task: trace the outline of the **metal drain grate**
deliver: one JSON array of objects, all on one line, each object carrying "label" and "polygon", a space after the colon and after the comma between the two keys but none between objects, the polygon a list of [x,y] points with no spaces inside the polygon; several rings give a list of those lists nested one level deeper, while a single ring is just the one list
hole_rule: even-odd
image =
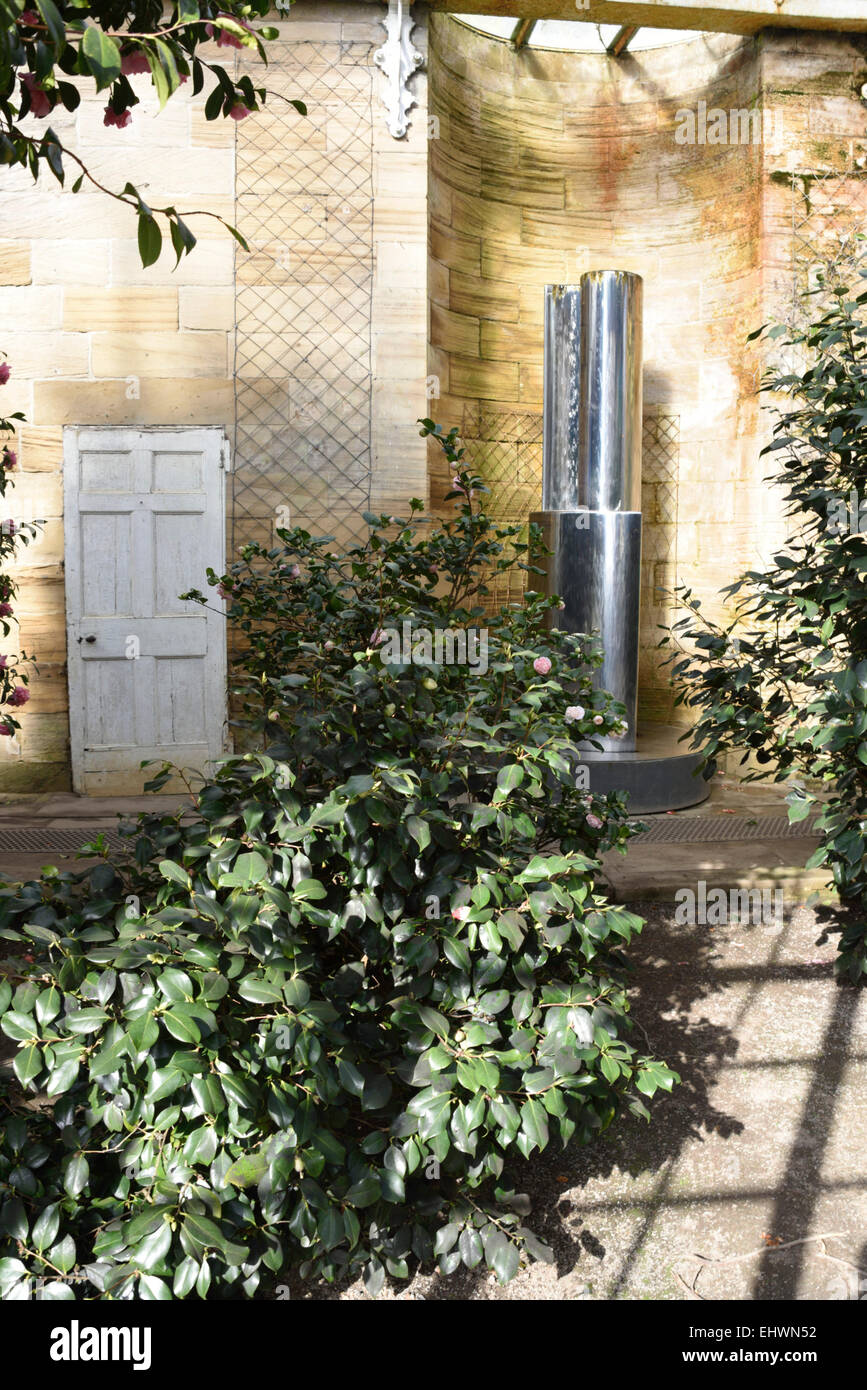
[{"label": "metal drain grate", "polygon": [[[676,814],[657,819],[650,818],[648,830],[636,838],[645,843],[657,843],[768,840],[787,838],[818,838],[818,833],[809,821],[791,825],[786,816],[771,816],[752,818],[722,815],[708,816],[680,816]],[[0,829],[0,854],[23,853],[75,853],[102,832],[111,850],[116,851],[126,843],[116,830],[95,826],[82,826],[81,830],[27,829]]]},{"label": "metal drain grate", "polygon": [[649,821],[649,829],[636,838],[645,843],[740,841],[791,838],[817,838],[819,834],[810,820],[792,825],[786,816],[744,817],[723,815],[679,817],[676,813],[663,819]]},{"label": "metal drain grate", "polygon": [[119,850],[124,842],[116,831],[97,826],[83,826],[80,830],[36,829],[0,829],[0,854],[19,853],[76,853],[84,844],[92,842],[100,834],[104,835],[106,842],[112,850]]}]

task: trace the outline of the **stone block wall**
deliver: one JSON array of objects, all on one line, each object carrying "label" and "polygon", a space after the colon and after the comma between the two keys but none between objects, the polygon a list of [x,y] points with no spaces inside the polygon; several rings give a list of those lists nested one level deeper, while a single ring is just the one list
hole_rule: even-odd
[{"label": "stone block wall", "polygon": [[[711,612],[722,612],[719,590],[744,569],[768,558],[786,533],[779,497],[763,483],[768,463],[758,456],[770,429],[756,392],[763,364],[759,349],[745,340],[760,323],[789,314],[806,243],[818,233],[800,188],[784,171],[850,168],[850,175],[827,189],[829,233],[863,215],[863,176],[858,165],[866,113],[858,97],[864,66],[858,40],[841,35],[767,31],[753,40],[718,34],[619,59],[531,49],[515,54],[508,45],[472,32],[443,14],[431,17],[431,112],[439,122],[439,138],[431,143],[430,217],[431,371],[439,378],[441,397],[433,406],[445,424],[461,426],[472,456],[516,521],[536,508],[541,476],[542,351],[543,290],[546,283],[574,281],[587,269],[618,268],[639,272],[645,280],[643,552],[640,705],[648,721],[676,717],[656,644],[673,608],[664,593],[678,581],[691,585]],[[761,113],[760,138],[717,144],[680,142],[683,110],[700,111]],[[502,463],[514,428],[522,430],[524,466]],[[432,454],[433,497],[440,499],[447,479]]]},{"label": "stone block wall", "polygon": [[[423,73],[412,79],[415,104],[407,137],[397,141],[388,133],[381,99],[382,77],[373,57],[385,38],[380,4],[298,4],[278,27],[281,38],[270,46],[269,86],[283,97],[303,97],[309,115],[300,121],[281,99],[237,131],[238,226],[251,244],[252,255],[238,254],[237,295],[234,539],[272,542],[276,525],[294,524],[349,540],[363,536],[362,511],[399,510],[411,494],[426,496],[426,453],[414,421],[425,413],[427,186],[426,84]],[[415,32],[415,44],[424,52],[427,31],[422,23]]]},{"label": "stone block wall", "polygon": [[[37,185],[20,171],[3,170],[0,209],[0,343],[14,373],[2,396],[4,409],[27,415],[18,443],[21,469],[10,497],[18,518],[46,518],[45,530],[20,559],[20,645],[40,660],[18,742],[0,741],[0,791],[64,790],[70,786],[62,485],[63,425],[220,425],[234,445],[237,470],[227,518],[228,552],[248,538],[270,541],[277,521],[295,521],[350,538],[360,509],[397,510],[427,489],[426,449],[414,422],[426,412],[427,113],[425,75],[412,81],[417,102],[407,138],[396,142],[386,131],[375,53],[386,37],[377,0],[304,0],[271,20],[280,31],[267,67],[253,74],[274,94],[266,112],[243,123],[204,120],[203,100],[179,93],[158,113],[145,77],[133,78],[143,98],[126,130],[103,127],[104,98],[86,94],[77,112],[51,120],[100,181],[114,189],[131,180],[151,204],[215,212],[246,233],[251,249],[245,253],[213,218],[189,218],[200,244],[177,268],[168,245],[154,267],[140,267],[134,213],[96,191],[71,194],[44,174]],[[286,105],[287,95],[307,102],[307,119]],[[415,43],[425,48],[425,23],[416,28]]]},{"label": "stone block wall", "polygon": [[[200,243],[175,271],[168,249],[154,268],[141,269],[132,213],[96,192],[73,193],[4,170],[0,216],[0,346],[13,366],[3,408],[25,412],[14,506],[20,516],[46,517],[44,533],[19,566],[21,643],[41,665],[18,746],[0,751],[0,791],[69,787],[61,450],[63,425],[220,425],[235,446],[234,494],[227,519],[230,547],[252,537],[268,542],[284,519],[352,537],[360,509],[400,511],[412,495],[441,501],[444,479],[418,436],[416,418],[427,413],[461,428],[472,460],[491,477],[497,514],[522,521],[537,504],[541,473],[542,287],[612,263],[645,276],[644,595],[641,707],[653,719],[672,713],[654,642],[671,608],[660,591],[681,578],[719,610],[718,589],[784,534],[778,499],[764,486],[759,450],[769,430],[755,391],[761,360],[745,335],[762,321],[794,311],[795,293],[841,229],[864,224],[864,59],[855,38],[777,31],[748,40],[719,35],[614,62],[597,56],[511,50],[440,15],[431,20],[429,71],[416,75],[409,134],[398,142],[386,131],[375,52],[384,39],[384,5],[366,0],[301,0],[278,24],[266,86],[309,103],[305,120],[277,96],[266,114],[242,123],[204,121],[201,100],[178,95],[161,114],[145,99],[126,131],[102,126],[103,100],[91,97],[54,125],[109,187],[134,181],[151,202],[219,212],[248,235],[248,254],[212,219],[191,219]],[[724,109],[755,107],[783,118],[761,144],[685,145],[676,141],[677,111],[700,103]],[[417,3],[416,47],[428,49],[426,7]]]},{"label": "stone block wall", "polygon": [[[3,170],[0,203],[0,342],[13,372],[2,405],[26,414],[18,445],[20,469],[8,499],[19,518],[45,518],[40,539],[18,554],[20,646],[39,659],[17,744],[0,748],[0,790],[32,792],[69,789],[62,469],[63,425],[232,425],[231,339],[234,321],[234,255],[232,238],[213,218],[189,218],[200,244],[175,270],[170,244],[153,267],[143,270],[137,251],[135,213],[95,190],[74,194],[43,171],[37,185],[22,170]],[[152,205],[174,203],[182,214],[201,207],[232,220],[234,211],[234,122],[208,124],[202,114],[203,97],[192,101],[181,93],[160,114],[143,78],[134,78],[143,98],[126,130],[103,127],[105,98],[86,93],[77,111],[52,118],[52,125],[101,182],[117,190],[129,179]]]}]

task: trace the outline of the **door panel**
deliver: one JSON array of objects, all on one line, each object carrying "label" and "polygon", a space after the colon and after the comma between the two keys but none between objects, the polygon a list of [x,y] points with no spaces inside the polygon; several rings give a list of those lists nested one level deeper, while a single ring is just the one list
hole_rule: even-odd
[{"label": "door panel", "polygon": [[74,787],[82,793],[136,795],[155,769],[140,770],[144,758],[164,759],[200,770],[224,751],[226,666],[224,617],[177,598],[185,589],[202,588],[207,566],[224,569],[224,439],[218,429],[138,430],[78,428],[65,430],[65,516],[71,743]]}]

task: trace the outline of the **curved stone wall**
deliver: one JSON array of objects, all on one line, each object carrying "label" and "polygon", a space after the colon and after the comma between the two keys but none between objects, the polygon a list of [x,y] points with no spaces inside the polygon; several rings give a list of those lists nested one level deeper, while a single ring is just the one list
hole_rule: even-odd
[{"label": "curved stone wall", "polygon": [[[489,481],[498,514],[521,519],[538,506],[541,472],[543,285],[574,280],[587,268],[624,268],[645,279],[645,314],[642,650],[640,707],[646,720],[672,717],[671,696],[656,646],[672,606],[662,592],[680,580],[719,610],[718,589],[765,556],[785,533],[778,499],[763,482],[768,462],[758,457],[770,425],[755,392],[762,364],[747,335],[791,301],[796,203],[800,194],[790,174],[818,160],[853,160],[855,151],[827,152],[828,132],[862,139],[865,119],[855,86],[864,60],[847,36],[769,32],[754,39],[713,35],[620,59],[537,50],[516,53],[506,44],[471,31],[448,16],[431,18],[430,312],[432,415],[461,428],[470,456]],[[432,460],[432,499],[442,498],[444,478]],[[852,164],[859,192],[864,178]]]}]

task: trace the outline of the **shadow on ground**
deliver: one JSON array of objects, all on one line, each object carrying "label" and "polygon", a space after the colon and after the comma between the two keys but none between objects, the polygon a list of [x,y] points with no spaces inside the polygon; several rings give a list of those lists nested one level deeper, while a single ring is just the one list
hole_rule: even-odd
[{"label": "shadow on ground", "polygon": [[[790,906],[783,921],[765,925],[678,926],[670,906],[632,903],[648,923],[633,949],[635,1041],[673,1066],[683,1080],[670,1096],[653,1101],[651,1124],[627,1115],[593,1146],[549,1152],[506,1169],[510,1184],[531,1195],[533,1210],[525,1222],[554,1250],[555,1265],[529,1265],[504,1289],[485,1271],[461,1272],[451,1277],[417,1276],[409,1286],[394,1281],[381,1296],[435,1299],[683,1299],[776,1300],[853,1298],[867,1294],[867,1184],[862,1161],[867,1132],[862,1103],[867,1072],[866,992],[836,985],[832,976],[834,916]],[[331,1288],[292,1286],[293,1297],[323,1299],[367,1297],[359,1283]]]}]

